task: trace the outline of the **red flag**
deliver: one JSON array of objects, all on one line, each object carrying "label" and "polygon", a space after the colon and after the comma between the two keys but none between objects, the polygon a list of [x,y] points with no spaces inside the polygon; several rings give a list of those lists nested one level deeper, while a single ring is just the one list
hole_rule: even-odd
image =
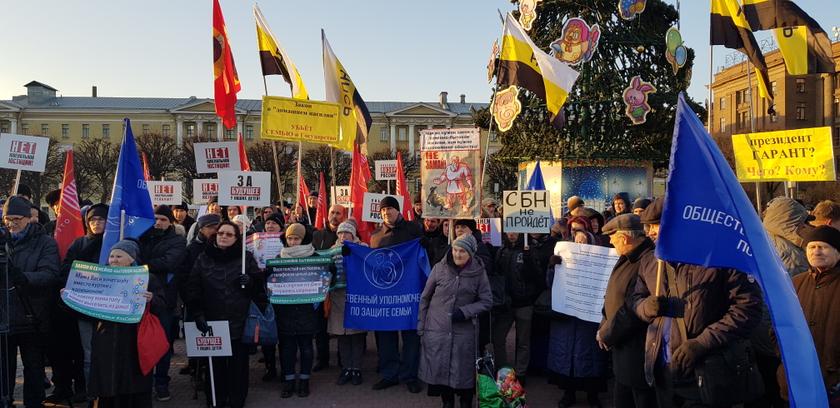
[{"label": "red flag", "polygon": [[403,205],[402,210],[404,218],[409,221],[414,221],[414,212],[411,203],[411,199],[406,182],[402,159],[401,156],[401,152],[397,151],[396,187],[396,194],[403,197]]},{"label": "red flag", "polygon": [[[304,209],[304,215],[309,219],[309,215],[307,200],[308,195],[309,196],[310,192],[301,173],[299,180],[298,204]],[[310,224],[312,221],[310,219]]]},{"label": "red flag", "polygon": [[327,194],[326,191],[325,180],[323,172],[320,172],[319,197],[318,195],[317,208],[315,224],[315,229],[321,230],[325,227],[327,223],[326,221],[328,212],[328,208],[326,202],[326,198]]},{"label": "red flag", "polygon": [[247,152],[245,148],[241,133],[238,136],[238,150],[239,154],[241,171],[251,171],[251,169],[247,155]]},{"label": "red flag", "polygon": [[214,0],[212,25],[213,47],[214,95],[216,114],[221,118],[225,127],[230,129],[236,126],[235,108],[237,100],[236,94],[241,88],[229,43],[225,23],[218,0]]},{"label": "red flag", "polygon": [[63,260],[69,247],[76,238],[84,236],[84,224],[82,220],[74,173],[73,156],[73,152],[70,148],[67,152],[61,193],[58,211],[56,219],[56,226],[54,234],[58,247],[60,259]]},{"label": "red flag", "polygon": [[143,170],[144,178],[146,181],[150,181],[151,179],[148,161],[145,152],[141,152],[141,157],[143,166]]},{"label": "red flag", "polygon": [[353,153],[351,174],[350,181],[350,194],[353,205],[353,217],[357,223],[357,234],[363,242],[369,243],[371,228],[368,222],[362,222],[364,195],[368,190],[368,183],[371,177],[367,159],[361,152],[359,144],[355,144]]}]

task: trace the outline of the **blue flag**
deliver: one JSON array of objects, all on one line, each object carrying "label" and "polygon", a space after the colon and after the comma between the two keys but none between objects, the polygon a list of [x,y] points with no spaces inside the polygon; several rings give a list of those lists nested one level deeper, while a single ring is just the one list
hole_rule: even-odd
[{"label": "blue flag", "polygon": [[[525,190],[546,190],[544,179],[542,174],[539,159],[535,165],[534,169],[526,187]],[[554,223],[553,210],[549,205],[549,216],[550,220],[549,224],[551,227]]]},{"label": "blue flag", "polygon": [[350,255],[344,256],[343,259],[347,282],[344,324],[346,328],[362,330],[416,330],[417,326],[420,295],[424,288],[426,279],[430,271],[429,262],[425,251],[420,245],[419,238],[411,241],[393,246],[375,249],[351,243],[344,243],[350,250]]},{"label": "blue flag", "polygon": [[709,267],[733,268],[751,274],[757,279],[772,317],[788,380],[791,407],[823,407],[828,405],[825,389],[815,348],[799,302],[790,279],[768,238],[759,218],[728,164],[694,112],[689,107],[681,92],[679,99],[671,152],[670,169],[655,256],[663,260],[703,265]]},{"label": "blue flag", "polygon": [[[142,167],[137,150],[129,119],[124,119],[125,131],[120,151],[115,177],[99,262],[101,264],[107,264],[111,247],[121,239],[121,235],[126,238],[137,238],[155,224],[155,218],[151,198],[148,192]],[[126,212],[124,217],[122,217],[122,211]]]}]

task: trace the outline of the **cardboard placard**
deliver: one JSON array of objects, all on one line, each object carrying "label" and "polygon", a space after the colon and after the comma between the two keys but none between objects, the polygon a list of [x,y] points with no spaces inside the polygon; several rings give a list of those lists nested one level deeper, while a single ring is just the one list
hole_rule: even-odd
[{"label": "cardboard placard", "polygon": [[179,205],[183,202],[183,197],[182,193],[183,189],[182,182],[178,181],[147,181],[147,189],[151,197],[153,205],[166,205],[170,206]]},{"label": "cardboard placard", "polygon": [[270,205],[270,197],[271,179],[270,172],[219,171],[219,204],[225,206],[233,205],[240,206],[261,207]]},{"label": "cardboard placard", "polygon": [[375,179],[378,181],[396,180],[397,164],[397,160],[375,160]]},{"label": "cardboard placard", "polygon": [[339,124],[340,106],[335,103],[296,99],[271,96],[264,96],[262,103],[261,130],[261,137],[266,140],[299,141],[323,144],[335,144],[339,142]]},{"label": "cardboard placard", "polygon": [[[383,221],[380,214],[379,202],[389,195],[385,194],[365,193],[363,203],[362,221],[369,222],[382,223]],[[390,195],[394,197],[400,204],[400,208],[403,208],[403,196]]]},{"label": "cardboard placard", "polygon": [[421,151],[428,151],[433,150],[437,151],[460,150],[480,150],[480,133],[479,128],[448,128],[446,129],[424,129],[420,131],[421,137]]},{"label": "cardboard placard", "polygon": [[49,145],[49,138],[4,133],[0,135],[0,168],[30,171],[42,173],[45,169]]},{"label": "cardboard placard", "polygon": [[602,320],[602,311],[604,300],[604,296],[609,278],[619,258],[618,254],[615,249],[592,245],[580,244],[569,242],[558,242],[555,247],[554,254],[563,257],[563,262],[555,267],[554,279],[552,283],[552,311],[576,317],[589,322],[598,323]]},{"label": "cardboard placard", "polygon": [[352,208],[353,205],[350,194],[350,185],[344,186],[332,186],[332,196],[334,199],[334,204],[341,205],[348,209]]},{"label": "cardboard placard", "polygon": [[551,223],[549,192],[546,190],[520,190],[515,191],[503,191],[504,215],[504,232],[531,233],[550,233]]},{"label": "cardboard placard", "polygon": [[185,344],[187,355],[189,357],[217,357],[232,356],[232,347],[228,321],[208,321],[207,323],[211,330],[204,334],[197,330],[195,323],[191,321],[184,322]]},{"label": "cardboard placard", "polygon": [[219,183],[217,179],[193,179],[193,199],[192,204],[207,204],[211,198],[218,197],[219,187]]},{"label": "cardboard placard", "polygon": [[476,221],[478,229],[482,232],[482,241],[496,247],[502,247],[501,224],[501,218],[478,218]]},{"label": "cardboard placard", "polygon": [[241,167],[237,142],[211,142],[209,143],[194,143],[193,147],[196,164],[196,169],[198,173],[216,173],[227,170],[240,170]]},{"label": "cardboard placard", "polygon": [[819,127],[779,131],[733,135],[732,139],[737,177],[740,182],[757,181],[832,181],[836,179],[831,127]]}]

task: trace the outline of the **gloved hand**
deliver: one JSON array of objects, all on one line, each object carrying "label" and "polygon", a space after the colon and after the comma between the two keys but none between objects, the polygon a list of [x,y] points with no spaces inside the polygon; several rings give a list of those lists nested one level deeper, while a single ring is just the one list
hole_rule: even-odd
[{"label": "gloved hand", "polygon": [[205,318],[202,316],[197,316],[194,321],[197,329],[203,334],[207,333],[210,329]]},{"label": "gloved hand", "polygon": [[652,319],[653,318],[661,316],[665,314],[667,308],[668,300],[665,296],[648,296],[642,303],[642,311],[645,316]]},{"label": "gloved hand", "polygon": [[549,260],[549,265],[548,263],[549,268],[552,268],[558,265],[562,264],[562,257],[557,255],[552,255]]},{"label": "gloved hand", "polygon": [[683,343],[674,351],[672,359],[672,366],[678,370],[683,376],[687,376],[691,371],[699,360],[707,352],[706,348],[695,339],[689,339]]},{"label": "gloved hand", "polygon": [[351,249],[346,245],[342,245],[342,249],[341,252],[343,256],[349,256],[351,253]]},{"label": "gloved hand", "polygon": [[9,277],[10,280],[16,287],[21,288],[27,286],[29,282],[27,278],[23,272],[19,268],[10,265],[8,269]]},{"label": "gloved hand", "polygon": [[462,322],[467,320],[466,316],[464,314],[461,310],[460,308],[456,308],[452,314],[452,318],[451,316],[453,322]]},{"label": "gloved hand", "polygon": [[251,281],[251,277],[246,273],[247,274],[241,274],[239,278],[239,284],[244,287],[245,287],[249,285]]}]

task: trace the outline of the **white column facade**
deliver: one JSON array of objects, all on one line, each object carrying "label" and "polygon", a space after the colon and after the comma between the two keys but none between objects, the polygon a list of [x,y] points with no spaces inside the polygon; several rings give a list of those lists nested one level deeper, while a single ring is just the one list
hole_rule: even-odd
[{"label": "white column facade", "polygon": [[236,128],[237,136],[242,135],[243,140],[245,139],[245,135],[243,133],[243,119],[238,117],[237,118],[237,123]]},{"label": "white column facade", "polygon": [[11,119],[10,120],[10,132],[13,134],[17,134],[17,119],[13,118]]},{"label": "white column facade", "polygon": [[390,149],[393,157],[396,155],[396,125],[391,123],[390,128]]},{"label": "white column facade", "polygon": [[225,128],[224,127],[221,120],[219,119],[218,119],[215,121],[216,125],[216,133],[217,141],[223,141],[223,132]]},{"label": "white column facade", "polygon": [[184,127],[183,120],[180,118],[176,118],[176,136],[177,144],[180,146],[184,145],[183,144],[183,125]]},{"label": "white column facade", "polygon": [[413,160],[415,156],[415,124],[409,124],[408,135],[408,152],[411,159]]},{"label": "white column facade", "polygon": [[198,136],[204,136],[203,133],[203,123],[201,119],[198,119],[195,121],[196,125],[195,135]]}]

